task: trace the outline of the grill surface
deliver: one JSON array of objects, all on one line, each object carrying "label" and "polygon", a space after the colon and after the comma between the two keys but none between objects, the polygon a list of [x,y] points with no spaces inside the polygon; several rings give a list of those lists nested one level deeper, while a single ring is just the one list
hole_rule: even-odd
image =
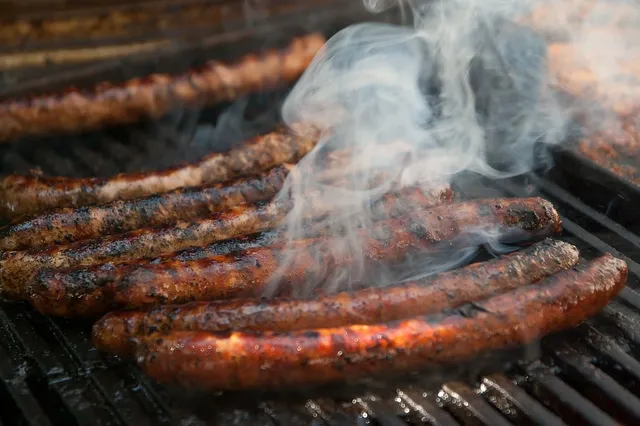
[{"label": "grill surface", "polygon": [[[588,424],[595,425],[640,424],[640,292],[640,236],[604,215],[600,203],[593,208],[568,192],[562,169],[552,172],[558,182],[534,176],[495,183],[472,178],[458,181],[459,192],[470,197],[540,195],[552,201],[564,217],[563,239],[578,246],[587,260],[608,251],[629,262],[629,286],[601,314],[573,330],[549,337],[539,344],[519,350],[496,353],[462,366],[428,371],[416,377],[366,386],[333,388],[290,394],[239,394],[189,395],[153,384],[130,363],[98,352],[90,343],[90,324],[44,317],[21,303],[0,303],[0,425],[192,425],[211,424],[236,425],[344,425],[359,424],[384,425],[537,425]],[[26,172],[37,167],[47,174],[72,176],[109,175],[117,172],[165,167],[177,162],[191,160],[213,150],[221,150],[251,134],[267,131],[277,120],[277,106],[284,92],[255,95],[232,104],[201,111],[184,111],[157,122],[77,136],[25,141],[0,147],[0,173]],[[611,199],[616,195],[603,190]]]}]

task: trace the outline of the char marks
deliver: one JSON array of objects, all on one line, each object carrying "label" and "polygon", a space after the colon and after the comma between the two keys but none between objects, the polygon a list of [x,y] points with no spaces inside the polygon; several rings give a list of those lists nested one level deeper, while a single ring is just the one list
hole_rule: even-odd
[{"label": "char marks", "polygon": [[374,325],[356,325],[289,332],[265,332],[257,334],[246,332],[233,332],[227,338],[201,331],[176,331],[159,338],[155,335],[145,338],[137,353],[138,363],[145,372],[159,382],[176,384],[195,389],[222,390],[259,389],[321,384],[367,378],[374,375],[407,373],[427,367],[463,361],[488,350],[516,346],[530,342],[544,335],[574,326],[601,309],[623,288],[626,282],[627,268],[623,261],[606,255],[589,263],[586,268],[565,270],[537,285],[519,288],[476,304],[475,314],[468,318],[458,314],[440,315],[434,318],[421,317]]},{"label": "char marks", "polygon": [[492,261],[474,264],[458,270],[383,288],[368,288],[352,292],[324,295],[305,300],[283,299],[262,300],[258,299],[204,302],[173,306],[161,306],[148,311],[125,311],[108,314],[95,324],[93,329],[94,343],[99,349],[122,355],[131,355],[134,349],[133,340],[158,332],[166,332],[178,330],[221,331],[231,330],[280,331],[346,326],[350,324],[371,324],[439,312],[536,282],[557,272],[572,266],[578,261],[579,251],[572,245],[557,241],[546,240],[524,250]]}]

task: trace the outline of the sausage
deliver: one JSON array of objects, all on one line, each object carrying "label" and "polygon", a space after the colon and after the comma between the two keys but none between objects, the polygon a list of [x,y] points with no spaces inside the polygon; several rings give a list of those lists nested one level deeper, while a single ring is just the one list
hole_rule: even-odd
[{"label": "sausage", "polygon": [[158,256],[201,244],[205,245],[218,241],[232,238],[241,235],[250,234],[277,227],[291,208],[291,202],[286,200],[255,205],[241,205],[216,215],[214,218],[191,223],[181,222],[173,226],[157,229],[147,229],[95,240],[82,241],[66,246],[54,246],[40,250],[20,251],[8,251],[0,254],[0,293],[4,298],[18,299],[23,297],[25,285],[35,272],[43,268],[59,268],[83,265],[90,265],[116,261],[120,262],[142,258]]},{"label": "sausage", "polygon": [[439,312],[448,308],[453,308],[538,281],[559,271],[574,266],[579,260],[578,248],[563,242],[548,239],[519,252],[486,262],[473,264],[464,268],[419,280],[404,283],[384,288],[372,288],[303,300],[274,299],[270,300],[247,300],[239,299],[231,301],[197,302],[185,305],[162,306],[149,311],[126,311],[109,313],[93,325],[93,342],[98,349],[122,356],[131,356],[135,347],[134,340],[158,332],[165,333],[176,330],[226,331],[231,330],[254,330],[287,331],[304,329],[341,327],[353,324],[371,324]]},{"label": "sausage", "polygon": [[[25,285],[35,272],[44,268],[65,268],[75,266],[100,264],[110,262],[121,262],[159,256],[196,246],[203,246],[219,241],[278,227],[291,209],[293,205],[291,200],[284,198],[268,203],[236,206],[211,218],[192,222],[182,222],[168,227],[144,229],[105,238],[82,241],[73,244],[26,251],[8,251],[0,254],[0,293],[4,298],[22,299]],[[448,186],[426,191],[414,187],[387,194],[372,206],[373,218],[379,220],[408,213],[414,208],[428,208],[451,200],[453,193]]]},{"label": "sausage", "polygon": [[131,79],[121,84],[101,83],[87,91],[69,89],[62,93],[37,95],[29,98],[8,100],[0,103],[0,141],[6,141],[27,135],[45,135],[56,132],[66,133],[97,129],[109,125],[133,123],[145,118],[159,118],[174,108],[190,105],[203,105],[232,100],[244,94],[266,90],[292,83],[302,74],[314,57],[324,47],[325,39],[321,34],[315,33],[295,38],[284,50],[268,50],[258,55],[248,54],[235,63],[227,64],[217,61],[209,61],[203,66],[177,75],[155,74],[142,78]]},{"label": "sausage", "polygon": [[[550,80],[554,87],[560,92],[572,98],[576,98],[575,105],[590,106],[593,113],[594,106],[608,114],[612,113],[625,117],[635,117],[640,91],[637,85],[629,82],[635,82],[640,72],[640,63],[635,56],[631,55],[623,57],[615,61],[615,77],[604,77],[585,56],[585,52],[580,44],[562,43],[553,43],[548,46],[548,57]],[[590,109],[583,108],[583,110],[578,109],[578,119]],[[599,54],[592,48],[588,55]],[[610,53],[602,51],[603,56]]]},{"label": "sausage", "polygon": [[296,162],[312,149],[317,141],[316,137],[297,136],[282,131],[278,131],[253,138],[227,152],[210,154],[198,162],[161,171],[121,174],[108,178],[76,178],[11,175],[0,180],[0,217],[13,218],[27,214],[33,214],[60,207],[78,207],[106,203],[116,200],[127,200],[170,191],[180,188],[187,188],[218,183],[245,175],[254,174],[284,163]]},{"label": "sausage", "polygon": [[[134,263],[54,270],[41,270],[35,276],[29,290],[31,303],[38,311],[55,316],[95,316],[116,308],[139,308],[160,305],[258,296],[264,293],[276,272],[281,272],[280,294],[285,294],[304,284],[316,284],[326,279],[326,272],[355,265],[361,257],[350,255],[333,256],[332,249],[337,243],[336,239],[320,237],[293,241],[285,247],[264,247],[224,256],[218,256],[186,262],[169,259],[159,263]],[[465,231],[471,229],[503,234],[520,231],[529,238],[545,237],[561,230],[561,222],[556,211],[548,201],[538,198],[523,199],[492,199],[471,201],[417,211],[413,214],[374,223],[371,227],[355,231],[364,251],[361,256],[371,263],[399,261],[412,254],[440,251],[450,247],[454,239],[462,239],[465,245],[471,244]],[[283,266],[285,257],[291,257],[290,262]]]},{"label": "sausage", "polygon": [[604,307],[626,284],[627,264],[606,254],[584,266],[562,271],[537,285],[519,288],[472,305],[471,309],[430,317],[420,317],[373,325],[354,325],[342,327],[309,329],[292,332],[232,332],[175,331],[167,335],[154,335],[143,339],[137,352],[137,362],[147,375],[161,383],[174,384],[194,389],[219,390],[264,389],[358,380],[375,375],[408,373],[428,367],[468,360],[488,350],[512,347],[531,342],[548,334],[575,326]]},{"label": "sausage", "polygon": [[182,189],[130,200],[114,201],[106,204],[76,208],[62,208],[37,216],[10,224],[0,229],[0,250],[12,250],[37,249],[56,244],[65,244],[81,240],[101,237],[144,228],[167,225],[175,222],[207,217],[211,215],[245,203],[252,203],[271,199],[281,190],[288,175],[289,166],[278,166],[263,174],[205,187]]},{"label": "sausage", "polygon": [[538,31],[555,39],[570,40],[576,36],[578,30],[583,31],[588,29],[589,35],[600,33],[603,35],[623,37],[615,32],[635,30],[638,23],[637,6],[620,2],[611,2],[604,7],[596,1],[573,1],[571,2],[539,2],[525,15],[518,20],[522,23],[530,26]]}]

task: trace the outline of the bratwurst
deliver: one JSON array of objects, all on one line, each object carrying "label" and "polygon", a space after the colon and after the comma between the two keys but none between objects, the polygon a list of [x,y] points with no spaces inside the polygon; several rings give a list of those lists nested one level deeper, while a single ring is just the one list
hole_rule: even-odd
[{"label": "bratwurst", "polygon": [[60,207],[78,207],[106,203],[116,200],[128,200],[166,192],[181,188],[188,188],[224,182],[234,178],[257,173],[285,163],[295,163],[310,151],[317,143],[317,135],[315,130],[306,129],[295,135],[287,131],[277,131],[248,140],[227,152],[210,154],[197,162],[166,170],[140,173],[124,173],[108,178],[83,178],[45,177],[26,175],[10,175],[0,180],[0,216],[9,219],[28,214],[34,214]]},{"label": "bratwurst", "polygon": [[249,204],[271,199],[282,189],[291,167],[283,164],[257,176],[248,177],[210,186],[182,189],[130,200],[114,201],[106,204],[76,208],[61,208],[22,221],[18,221],[0,228],[0,250],[16,250],[44,248],[56,244],[64,244],[147,228],[173,224],[180,221],[186,221],[207,217],[242,204]]},{"label": "bratwurst", "polygon": [[238,206],[222,213],[211,219],[189,223],[181,222],[173,226],[159,229],[147,229],[95,240],[82,241],[66,246],[54,246],[40,250],[18,251],[8,251],[0,253],[0,295],[6,298],[19,299],[24,297],[25,285],[38,270],[45,268],[60,268],[84,265],[94,265],[109,262],[136,260],[140,258],[160,256],[201,244],[205,245],[243,235],[250,234],[277,227],[291,208],[291,203],[284,200],[276,202]]},{"label": "bratwurst", "polygon": [[65,133],[97,129],[109,125],[134,123],[144,118],[160,118],[172,109],[186,106],[211,104],[235,99],[244,94],[262,91],[293,83],[302,74],[314,57],[323,47],[325,39],[321,34],[315,33],[293,39],[289,46],[282,50],[268,50],[259,55],[251,54],[245,56],[235,63],[227,64],[217,61],[210,61],[203,66],[178,75],[154,74],[144,78],[136,78],[120,84],[100,83],[91,90],[85,91],[69,89],[62,93],[37,95],[26,99],[8,100],[0,103],[0,142],[26,135],[44,135],[56,132]]},{"label": "bratwurst", "polygon": [[491,199],[470,201],[418,211],[408,215],[375,223],[369,227],[354,232],[363,252],[335,255],[332,249],[339,243],[333,238],[314,238],[292,241],[285,247],[264,247],[224,256],[218,256],[192,261],[167,260],[157,263],[145,263],[107,264],[95,267],[54,270],[43,270],[36,274],[30,289],[30,301],[40,312],[57,316],[95,316],[116,308],[138,308],[167,304],[261,296],[266,291],[275,274],[280,275],[277,294],[295,293],[299,287],[309,283],[318,284],[326,281],[326,272],[349,267],[362,259],[372,263],[402,261],[412,254],[441,252],[451,247],[458,238],[463,246],[485,241],[487,233],[502,235],[519,232],[521,238],[543,238],[561,230],[561,222],[557,212],[548,201],[538,198],[522,199]]},{"label": "bratwurst", "polygon": [[341,327],[353,324],[372,324],[438,312],[482,299],[538,281],[559,271],[574,266],[579,260],[578,248],[564,242],[547,239],[519,252],[486,262],[473,264],[464,268],[430,277],[382,288],[369,288],[352,292],[344,292],[312,299],[293,300],[289,299],[215,301],[157,307],[150,311],[126,311],[109,313],[93,326],[93,342],[98,349],[122,356],[132,356],[136,340],[157,332],[165,333],[178,330],[227,331],[231,330],[288,331],[304,329]]},{"label": "bratwurst", "polygon": [[463,313],[453,313],[430,317],[421,317],[382,324],[309,329],[292,332],[232,332],[175,331],[167,335],[158,334],[143,338],[137,354],[138,364],[147,374],[158,382],[205,390],[231,390],[275,388],[356,380],[375,375],[407,373],[430,366],[458,362],[471,358],[487,350],[512,347],[531,342],[548,334],[575,326],[604,307],[626,284],[627,264],[606,254],[586,265],[563,271],[535,285],[517,289],[475,304]]},{"label": "bratwurst", "polygon": [[[279,227],[293,206],[292,200],[285,198],[265,203],[237,206],[206,219],[190,222],[181,222],[167,227],[145,229],[108,237],[77,242],[72,244],[25,251],[7,251],[0,254],[0,295],[6,298],[20,299],[24,297],[25,285],[37,270],[48,268],[65,268],[86,265],[95,265],[110,262],[123,262],[160,256],[196,246],[205,246],[215,242]],[[388,193],[371,206],[373,220],[380,220],[406,214],[417,208],[428,208],[452,201],[452,192],[447,185],[437,189],[424,191],[416,187],[406,188],[394,193]],[[314,231],[322,231],[316,227]]]}]

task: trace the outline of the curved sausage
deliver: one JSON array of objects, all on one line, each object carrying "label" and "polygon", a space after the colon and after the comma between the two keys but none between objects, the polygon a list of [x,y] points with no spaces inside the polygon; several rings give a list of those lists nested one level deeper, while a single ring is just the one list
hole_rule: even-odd
[{"label": "curved sausage", "polygon": [[383,288],[371,288],[302,300],[281,299],[199,302],[183,305],[162,306],[149,311],[126,311],[109,313],[93,325],[93,342],[98,349],[122,356],[131,356],[135,347],[134,340],[154,333],[181,330],[224,331],[232,330],[285,331],[315,328],[326,328],[346,326],[352,324],[371,324],[439,312],[445,309],[453,308],[538,281],[559,271],[573,266],[578,262],[579,252],[577,248],[564,242],[547,239],[519,252],[489,261],[470,265],[464,268],[415,281],[406,282]]},{"label": "curved sausage", "polygon": [[299,136],[279,131],[256,137],[227,152],[210,154],[198,162],[166,170],[141,173],[120,174],[109,178],[76,178],[11,175],[0,180],[0,217],[11,218],[26,214],[33,214],[60,207],[78,207],[111,202],[115,200],[128,200],[174,190],[180,188],[188,188],[219,183],[241,176],[260,172],[276,166],[297,161],[312,149],[317,141],[315,137]]},{"label": "curved sausage", "polygon": [[[291,200],[282,199],[255,205],[241,205],[217,214],[210,218],[192,222],[181,222],[168,227],[144,229],[114,236],[77,242],[69,245],[51,247],[40,250],[18,251],[8,251],[0,254],[0,294],[6,298],[23,298],[25,285],[37,270],[48,268],[64,268],[87,265],[95,265],[110,262],[122,262],[165,255],[196,246],[205,246],[215,242],[278,227],[291,209],[293,205]],[[372,206],[373,220],[380,220],[405,214],[416,208],[427,208],[451,201],[452,193],[448,186],[430,191],[423,191],[418,188],[407,188],[394,193],[388,193]]]},{"label": "curved sausage", "polygon": [[[62,270],[41,270],[34,278],[30,291],[30,302],[42,313],[59,316],[95,316],[114,308],[138,308],[157,305],[258,296],[264,294],[275,273],[280,272],[279,294],[285,294],[304,284],[316,284],[325,281],[327,271],[353,266],[362,258],[372,263],[400,261],[413,254],[440,251],[451,246],[455,238],[462,239],[465,246],[477,243],[477,237],[471,242],[467,231],[489,231],[500,235],[516,232],[526,234],[526,238],[541,238],[561,230],[561,220],[550,202],[537,198],[524,199],[492,199],[471,201],[417,211],[410,215],[375,223],[369,228],[362,228],[355,231],[364,251],[361,256],[349,255],[334,256],[332,250],[337,242],[331,238],[316,238],[292,241],[287,247],[265,247],[225,256],[216,256],[195,261],[168,260],[158,263],[134,263]],[[285,257],[291,258],[287,265],[283,264]]]},{"label": "curved sausage", "polygon": [[164,335],[155,335],[144,339],[137,354],[138,363],[145,373],[160,383],[175,384],[193,389],[221,390],[261,389],[351,381],[377,375],[407,373],[430,366],[452,363],[470,359],[487,350],[512,347],[531,342],[548,334],[575,326],[604,307],[626,284],[627,264],[606,254],[585,266],[563,271],[537,285],[520,288],[475,304],[464,312],[431,317],[421,317],[382,324],[310,329],[293,332],[220,333],[196,331],[179,331]]},{"label": "curved sausage", "polygon": [[106,204],[76,208],[61,208],[0,228],[0,250],[16,250],[44,248],[56,244],[63,244],[141,229],[172,224],[181,221],[203,218],[242,204],[270,200],[281,190],[288,175],[289,166],[278,166],[263,174],[211,186],[176,190],[162,194],[122,201],[114,201]]},{"label": "curved sausage", "polygon": [[68,90],[62,93],[37,95],[26,99],[8,100],[0,103],[0,142],[27,135],[45,135],[56,132],[65,133],[97,129],[107,125],[134,123],[143,118],[159,118],[172,109],[190,105],[200,105],[232,100],[244,94],[266,90],[292,83],[302,74],[314,57],[324,47],[325,39],[321,34],[315,33],[295,38],[284,50],[268,50],[258,55],[249,53],[235,63],[227,64],[216,61],[209,61],[203,66],[178,75],[155,74],[142,78],[136,78],[120,84],[100,83],[90,91]]}]

